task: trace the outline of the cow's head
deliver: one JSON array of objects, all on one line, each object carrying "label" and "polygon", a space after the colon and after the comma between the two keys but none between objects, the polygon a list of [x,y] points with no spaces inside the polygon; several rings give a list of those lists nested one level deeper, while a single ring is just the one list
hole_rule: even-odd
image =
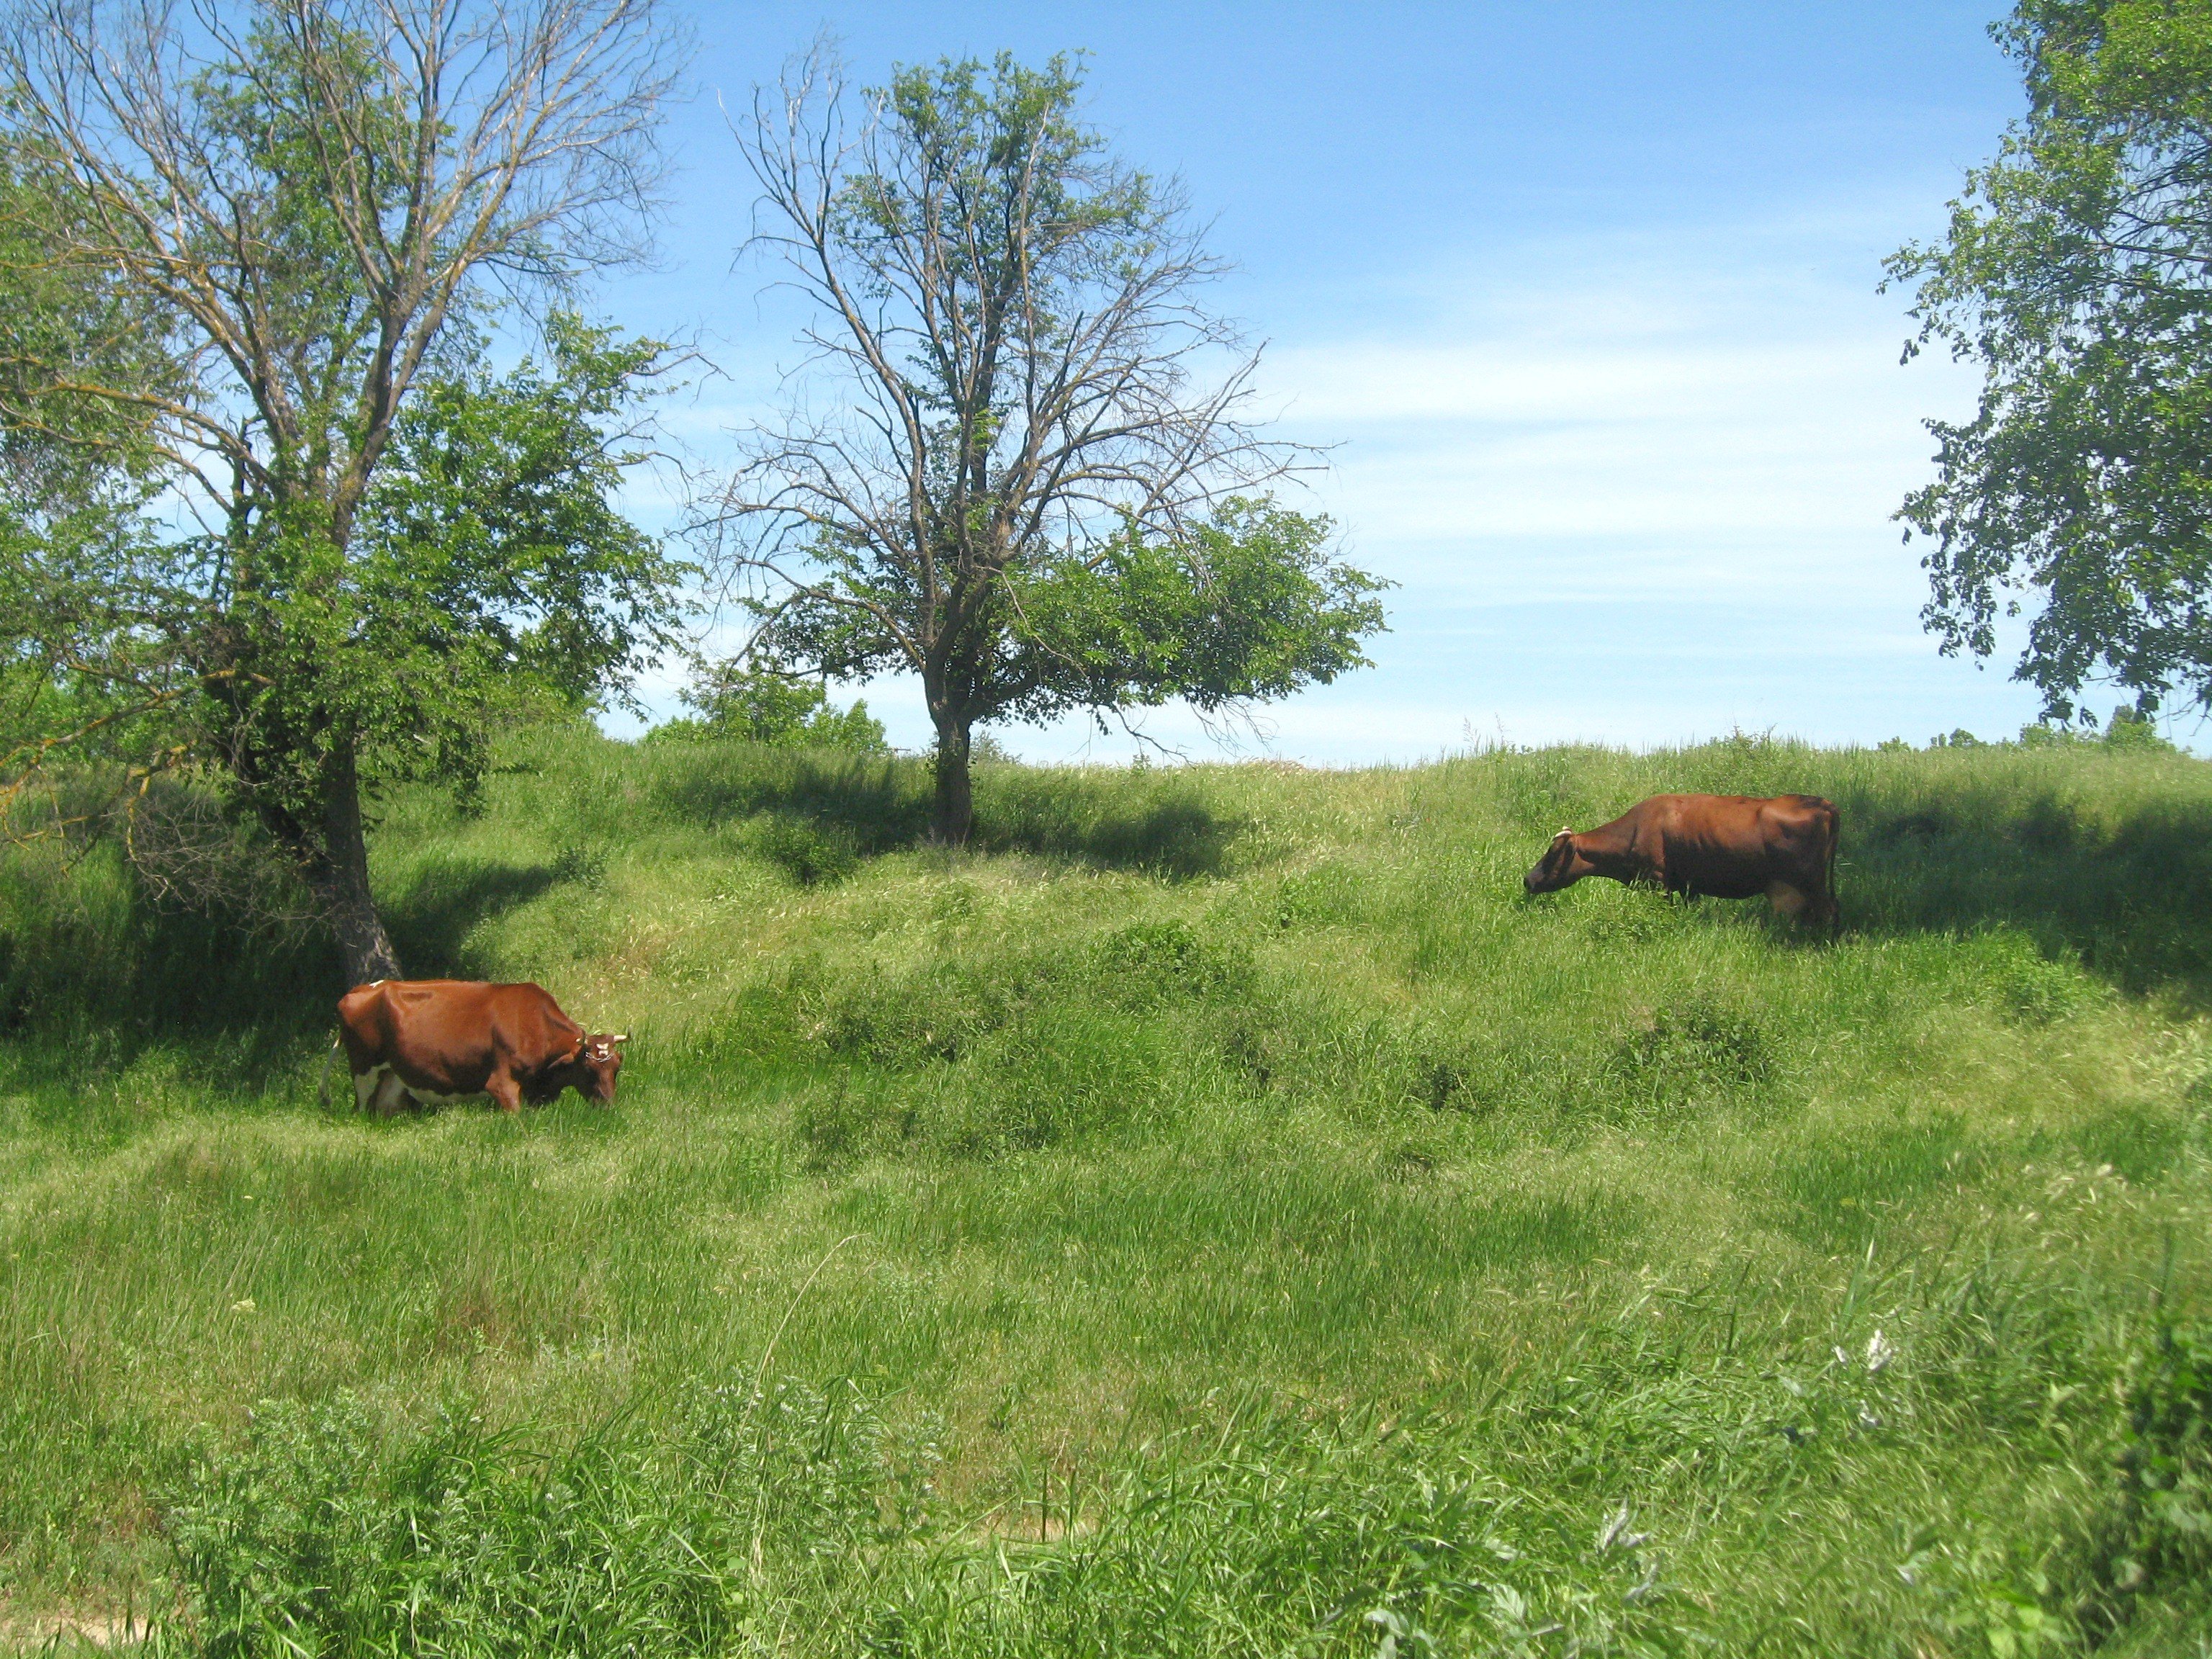
[{"label": "cow's head", "polygon": [[1524,877],[1524,891],[1531,896],[1561,890],[1591,872],[1592,865],[1579,854],[1572,831],[1563,828],[1553,838],[1541,859]]},{"label": "cow's head", "polygon": [[588,1100],[602,1105],[612,1105],[623,1057],[619,1045],[627,1040],[628,1033],[594,1033],[586,1035],[568,1063],[568,1081]]}]

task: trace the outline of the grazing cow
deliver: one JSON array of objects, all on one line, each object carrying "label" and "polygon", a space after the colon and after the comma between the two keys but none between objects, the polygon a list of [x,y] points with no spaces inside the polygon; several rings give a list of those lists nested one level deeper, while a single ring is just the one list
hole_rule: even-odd
[{"label": "grazing cow", "polygon": [[534,983],[501,984],[456,981],[379,981],[351,990],[338,1001],[339,1040],[349,1057],[358,1106],[388,1115],[410,1104],[425,1105],[489,1095],[505,1112],[518,1113],[523,1103],[549,1104],[569,1086],[598,1104],[612,1103],[626,1034],[588,1034],[563,1013],[551,996]]},{"label": "grazing cow", "polygon": [[1660,885],[1670,892],[1731,898],[1766,896],[1776,913],[1832,927],[1838,918],[1832,878],[1838,821],[1835,806],[1820,797],[1796,794],[1770,798],[1669,794],[1647,799],[1610,823],[1585,833],[1559,830],[1539,864],[1524,877],[1524,890],[1532,895],[1558,891],[1591,874],[1623,882]]}]

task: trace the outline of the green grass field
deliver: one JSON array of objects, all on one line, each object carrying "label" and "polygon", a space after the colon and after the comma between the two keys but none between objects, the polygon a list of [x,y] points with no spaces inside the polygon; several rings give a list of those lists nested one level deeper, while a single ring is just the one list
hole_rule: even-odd
[{"label": "green grass field", "polygon": [[[1645,756],[1569,748],[1343,774],[1253,764],[1141,771],[982,769],[976,851],[923,849],[921,768],[733,746],[629,747],[565,729],[518,736],[475,816],[428,796],[389,801],[375,843],[378,887],[410,972],[539,980],[587,1024],[633,1032],[618,1104],[368,1122],[315,1102],[338,975],[324,955],[150,910],[102,848],[63,877],[58,848],[20,850],[0,870],[0,1648],[153,1615],[155,1646],[187,1653],[1613,1654],[2212,1655],[2212,765],[2086,748],[1872,753],[1742,740]],[[1586,827],[1659,789],[1825,793],[1843,810],[1842,938],[1801,939],[1750,906],[1677,902],[1600,882],[1531,902],[1518,880],[1560,823]]]}]

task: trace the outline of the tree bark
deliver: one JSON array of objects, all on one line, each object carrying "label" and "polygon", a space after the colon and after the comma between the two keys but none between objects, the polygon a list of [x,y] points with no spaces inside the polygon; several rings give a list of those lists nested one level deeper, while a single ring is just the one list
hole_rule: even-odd
[{"label": "tree bark", "polygon": [[933,841],[939,844],[957,847],[967,845],[972,830],[973,811],[970,767],[971,721],[963,715],[945,714],[936,719],[938,742],[934,763],[935,795],[931,832]]},{"label": "tree bark", "polygon": [[349,986],[401,977],[400,963],[374,902],[369,882],[356,760],[349,746],[333,756],[325,787],[323,844],[308,863],[307,879],[325,910],[344,958]]}]

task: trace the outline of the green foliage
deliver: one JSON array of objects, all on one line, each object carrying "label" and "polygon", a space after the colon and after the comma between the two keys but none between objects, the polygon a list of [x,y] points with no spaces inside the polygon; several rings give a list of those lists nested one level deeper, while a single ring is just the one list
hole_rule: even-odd
[{"label": "green foliage", "polygon": [[2063,720],[2085,684],[2106,675],[2139,693],[2147,709],[2175,689],[2196,702],[2212,701],[2212,643],[2200,614],[2212,584],[2205,467],[2212,391],[2204,367],[2212,331],[2212,293],[2199,252],[2212,213],[2212,9],[2198,0],[2025,0],[1992,32],[2024,71],[2031,107],[1990,163],[1971,173],[1943,242],[1905,247],[1888,262],[1893,279],[1916,284],[1923,342],[1941,339],[1986,371],[1980,410],[1971,422],[1929,424],[1940,444],[1938,481],[1908,497],[1900,517],[1938,545],[1926,558],[1934,594],[1923,617],[1948,651],[1993,652],[1997,623],[2031,594],[2039,602],[2018,670]]},{"label": "green foliage", "polygon": [[[363,732],[393,726],[392,749],[453,726],[456,712],[480,750],[483,710],[500,703],[502,685],[526,684],[577,708],[623,689],[630,675],[669,643],[677,588],[690,572],[618,513],[609,500],[641,457],[623,430],[664,363],[665,348],[556,313],[547,323],[547,356],[495,377],[478,362],[424,385],[404,413],[363,506],[347,589],[358,595],[349,653],[379,659],[382,680],[364,684]],[[473,780],[480,761],[446,760],[440,775]],[[377,744],[378,776],[404,775]]]},{"label": "green foliage", "polygon": [[347,819],[331,815],[332,788],[377,791],[409,780],[475,788],[494,733],[510,720],[617,691],[644,658],[666,642],[684,569],[612,509],[607,497],[634,457],[618,434],[661,350],[557,316],[549,329],[550,357],[495,378],[477,362],[425,384],[399,422],[346,548],[336,546],[314,514],[270,501],[221,537],[166,543],[141,533],[112,539],[95,558],[65,543],[40,546],[14,575],[40,601],[9,616],[17,653],[52,666],[55,701],[89,717],[138,711],[107,740],[146,766],[198,757],[219,767],[224,788],[326,892]]},{"label": "green foliage", "polygon": [[825,686],[770,668],[731,660],[710,665],[684,693],[684,702],[698,711],[698,718],[669,721],[647,733],[647,742],[732,739],[785,747],[817,747],[885,757],[890,753],[882,723],[868,714],[864,700],[840,710],[829,705]]},{"label": "green foliage", "polygon": [[1103,713],[1182,699],[1204,712],[1248,701],[1275,699],[1368,664],[1359,641],[1383,627],[1383,608],[1374,596],[1389,585],[1330,557],[1329,523],[1279,507],[1270,500],[1232,499],[1219,505],[1207,522],[1176,537],[1149,536],[1133,527],[1122,538],[1087,556],[1037,556],[1009,579],[1018,617],[1015,657],[1006,670],[1014,693],[997,708],[1011,717],[1043,720],[1073,708]]},{"label": "green foliage", "polygon": [[371,792],[405,780],[475,787],[500,724],[545,702],[574,707],[620,688],[645,657],[667,643],[683,569],[612,508],[607,498],[631,463],[619,434],[662,349],[557,316],[549,331],[550,359],[495,378],[479,364],[423,386],[399,422],[347,550],[336,550],[309,525],[289,531],[280,516],[253,525],[242,546],[200,550],[210,568],[229,572],[206,592],[195,622],[221,655],[190,664],[198,673],[228,672],[242,689],[190,704],[181,716],[196,749],[251,757],[234,787],[256,811],[314,835],[334,757],[347,755]]},{"label": "green foliage", "polygon": [[368,886],[362,805],[382,787],[427,777],[471,788],[498,721],[609,694],[665,641],[684,570],[608,507],[607,494],[636,456],[622,431],[663,352],[556,313],[545,332],[549,364],[490,375],[477,328],[526,284],[550,286],[615,256],[614,232],[649,177],[649,115],[666,82],[646,9],[584,3],[538,15],[513,53],[473,56],[496,7],[417,31],[392,12],[243,4],[179,32],[157,10],[22,12],[0,34],[7,268],[84,300],[111,336],[92,340],[76,312],[10,333],[0,422],[17,450],[74,447],[82,458],[69,507],[144,509],[60,538],[31,537],[0,600],[0,676],[47,696],[0,772],[9,794],[53,750],[89,738],[149,774],[185,763],[223,771],[231,801],[306,878],[356,979],[399,971]]},{"label": "green foliage", "polygon": [[2122,706],[2114,708],[2101,740],[2109,747],[2141,752],[2178,753],[2178,747],[2160,734],[2154,720],[2147,711]]},{"label": "green foliage", "polygon": [[0,302],[7,306],[9,348],[0,362],[0,500],[15,526],[66,535],[83,515],[106,517],[133,504],[157,466],[146,409],[57,392],[46,369],[65,362],[77,382],[106,385],[135,397],[173,396],[181,378],[173,355],[176,319],[156,298],[134,289],[96,263],[74,256],[70,245],[82,224],[52,222],[57,197],[66,198],[50,148],[19,139],[0,154]]},{"label": "green foliage", "polygon": [[1259,439],[1247,422],[1249,365],[1213,392],[1195,386],[1191,365],[1236,343],[1234,330],[1203,312],[1192,290],[1217,269],[1188,228],[1178,191],[1114,158],[1104,137],[1079,120],[1080,65],[1063,57],[1032,70],[1006,55],[900,70],[863,142],[845,149],[828,136],[841,117],[816,100],[835,70],[817,59],[791,88],[790,125],[765,124],[744,141],[779,246],[826,319],[811,337],[850,382],[850,416],[763,439],[710,529],[738,536],[768,651],[836,678],[905,671],[918,676],[937,737],[936,836],[956,845],[970,836],[969,734],[977,724],[1087,711],[1098,719],[1182,698],[1206,712],[1283,696],[1364,665],[1359,642],[1382,627],[1381,582],[1331,555],[1328,525],[1251,494],[1289,469],[1294,451]]}]

